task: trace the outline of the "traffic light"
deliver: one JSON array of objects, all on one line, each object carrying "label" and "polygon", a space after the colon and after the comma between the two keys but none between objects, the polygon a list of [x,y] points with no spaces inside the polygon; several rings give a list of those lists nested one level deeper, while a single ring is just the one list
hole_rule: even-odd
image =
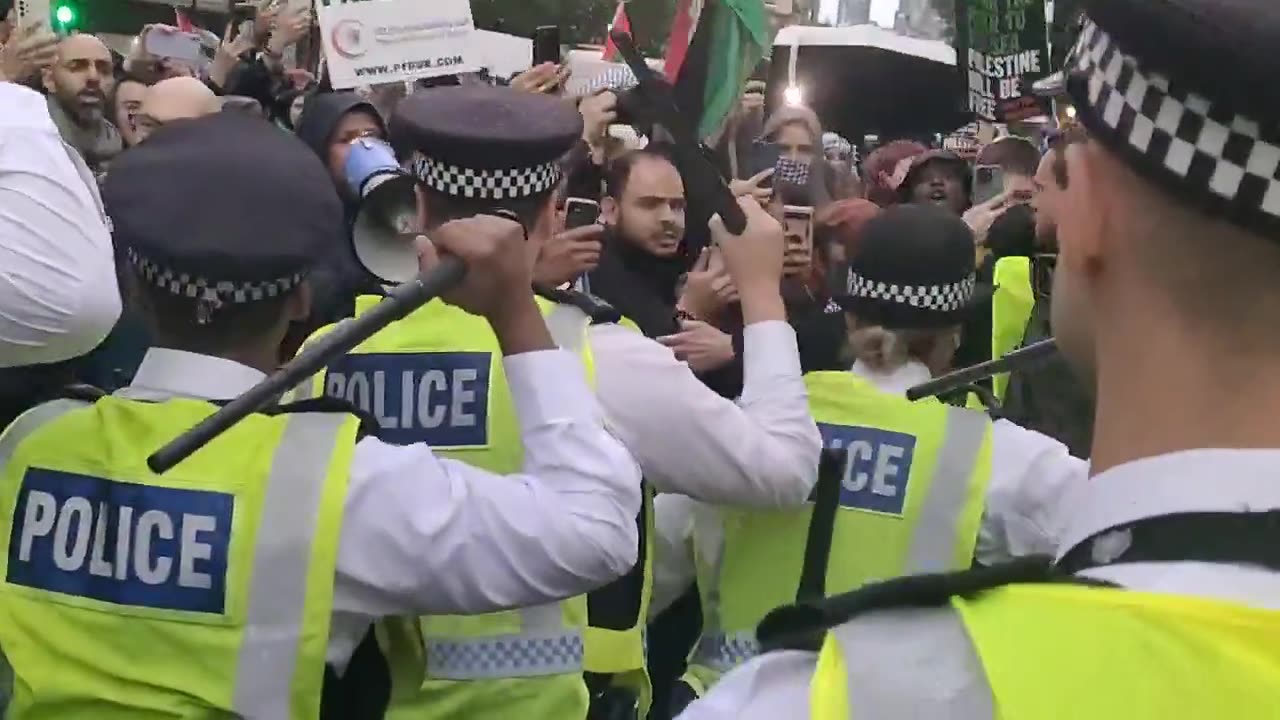
[{"label": "traffic light", "polygon": [[65,33],[70,31],[76,27],[79,16],[77,9],[72,4],[65,2],[57,4],[54,9],[54,18],[57,28],[60,33]]}]

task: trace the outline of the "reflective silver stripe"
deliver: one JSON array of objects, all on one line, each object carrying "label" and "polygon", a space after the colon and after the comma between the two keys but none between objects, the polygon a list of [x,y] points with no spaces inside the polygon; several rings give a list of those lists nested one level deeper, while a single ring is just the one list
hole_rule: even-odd
[{"label": "reflective silver stripe", "polygon": [[68,399],[61,399],[39,405],[21,415],[5,429],[0,437],[0,473],[7,466],[19,445],[38,429],[73,410],[86,407],[91,403]]},{"label": "reflective silver stripe", "polygon": [[[747,636],[751,642],[755,641],[754,632],[746,632],[726,634],[722,626],[721,613],[721,597],[725,548],[725,533],[722,515],[715,514],[714,521],[717,525],[716,531],[699,532],[699,522],[713,522],[707,515],[695,519],[695,549],[701,556],[695,559],[699,566],[706,568],[708,577],[698,576],[699,585],[705,582],[710,586],[703,592],[703,630],[695,649],[693,658],[695,663],[723,673],[739,664],[731,660],[734,656],[730,650],[729,637]],[[749,648],[740,642],[732,647],[744,650]],[[715,538],[714,547],[704,547],[711,544],[711,537]],[[709,554],[712,562],[703,562]],[[740,663],[752,656],[741,657]]]},{"label": "reflective silver stripe", "polygon": [[720,673],[726,673],[759,654],[762,649],[753,630],[731,633],[704,633],[700,639],[694,654],[694,663],[705,666]]},{"label": "reflective silver stripe", "polygon": [[[519,609],[522,632],[508,635],[461,637],[444,637],[424,634],[428,676],[435,679],[459,681],[538,677],[582,673],[584,659],[583,628],[565,628],[562,605],[558,602]],[[582,311],[572,305],[557,304],[543,315],[553,339],[560,348],[580,357],[585,348],[586,331],[591,319]]]},{"label": "reflective silver stripe", "polygon": [[451,680],[468,680],[542,676],[581,672],[583,664],[583,633],[581,629],[565,628],[561,604],[557,602],[518,609],[522,631],[518,634],[472,637],[424,637],[427,654],[427,672],[430,677]]},{"label": "reflective silver stripe", "polygon": [[428,677],[447,680],[476,680],[537,677],[564,674],[576,674],[583,671],[583,634],[581,630],[567,630],[563,628],[555,632],[527,632],[511,635],[476,638],[434,638],[426,640],[427,664]]},{"label": "reflective silver stripe", "polygon": [[590,318],[580,309],[571,305],[557,304],[550,312],[545,315],[545,321],[555,343],[561,348],[580,357],[584,349],[587,335],[586,330],[590,323]]},{"label": "reflective silver stripe", "polygon": [[955,569],[959,526],[964,514],[972,476],[990,424],[986,415],[956,407],[948,407],[944,443],[938,456],[930,487],[914,526],[905,571],[910,574],[943,572]]},{"label": "reflective silver stripe", "polygon": [[959,614],[950,608],[939,609],[877,612],[862,616],[833,630],[846,666],[849,711],[854,718],[947,718],[951,720],[995,720],[993,695],[980,659]]},{"label": "reflective silver stripe", "polygon": [[290,417],[273,459],[262,504],[262,514],[254,550],[245,627],[236,673],[233,710],[243,718],[269,720],[292,717],[290,697],[298,656],[313,541],[333,449],[348,416],[342,414],[299,414]]}]

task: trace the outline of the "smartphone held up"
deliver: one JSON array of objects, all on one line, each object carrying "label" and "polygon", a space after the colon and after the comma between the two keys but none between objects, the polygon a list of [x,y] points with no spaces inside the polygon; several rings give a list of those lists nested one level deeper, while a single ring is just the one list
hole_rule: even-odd
[{"label": "smartphone held up", "polygon": [[567,199],[565,209],[566,213],[565,222],[565,230],[572,230],[596,224],[600,216],[600,206],[598,202],[588,199],[571,197]]}]

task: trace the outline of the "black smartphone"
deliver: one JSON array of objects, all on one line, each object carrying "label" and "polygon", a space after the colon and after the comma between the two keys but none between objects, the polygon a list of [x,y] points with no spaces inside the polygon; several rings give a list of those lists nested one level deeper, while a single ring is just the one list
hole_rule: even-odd
[{"label": "black smartphone", "polygon": [[600,213],[600,205],[595,201],[583,198],[569,197],[566,202],[566,213],[565,230],[571,230],[592,225],[598,221]]},{"label": "black smartphone", "polygon": [[535,31],[533,41],[533,63],[535,67],[546,63],[561,64],[561,51],[560,30],[559,26],[538,26]]},{"label": "black smartphone", "polygon": [[[769,169],[776,169],[781,156],[782,150],[778,144],[769,142],[756,142],[752,146],[750,166],[746,176],[751,177]],[[772,187],[775,179],[771,177],[760,184],[764,187]]]}]

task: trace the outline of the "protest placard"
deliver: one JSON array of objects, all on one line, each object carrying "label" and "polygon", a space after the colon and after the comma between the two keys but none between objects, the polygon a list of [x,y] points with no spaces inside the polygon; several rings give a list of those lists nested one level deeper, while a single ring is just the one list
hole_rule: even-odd
[{"label": "protest placard", "polygon": [[977,117],[988,121],[1006,123],[1050,113],[1048,100],[1034,96],[1032,83],[1050,74],[1046,17],[1044,0],[964,0],[967,20],[966,46],[961,56],[967,58],[969,108]]},{"label": "protest placard", "polygon": [[475,30],[469,0],[317,0],[316,8],[324,49],[333,86],[338,89],[398,82],[442,75],[476,71],[480,66],[467,42]]}]

